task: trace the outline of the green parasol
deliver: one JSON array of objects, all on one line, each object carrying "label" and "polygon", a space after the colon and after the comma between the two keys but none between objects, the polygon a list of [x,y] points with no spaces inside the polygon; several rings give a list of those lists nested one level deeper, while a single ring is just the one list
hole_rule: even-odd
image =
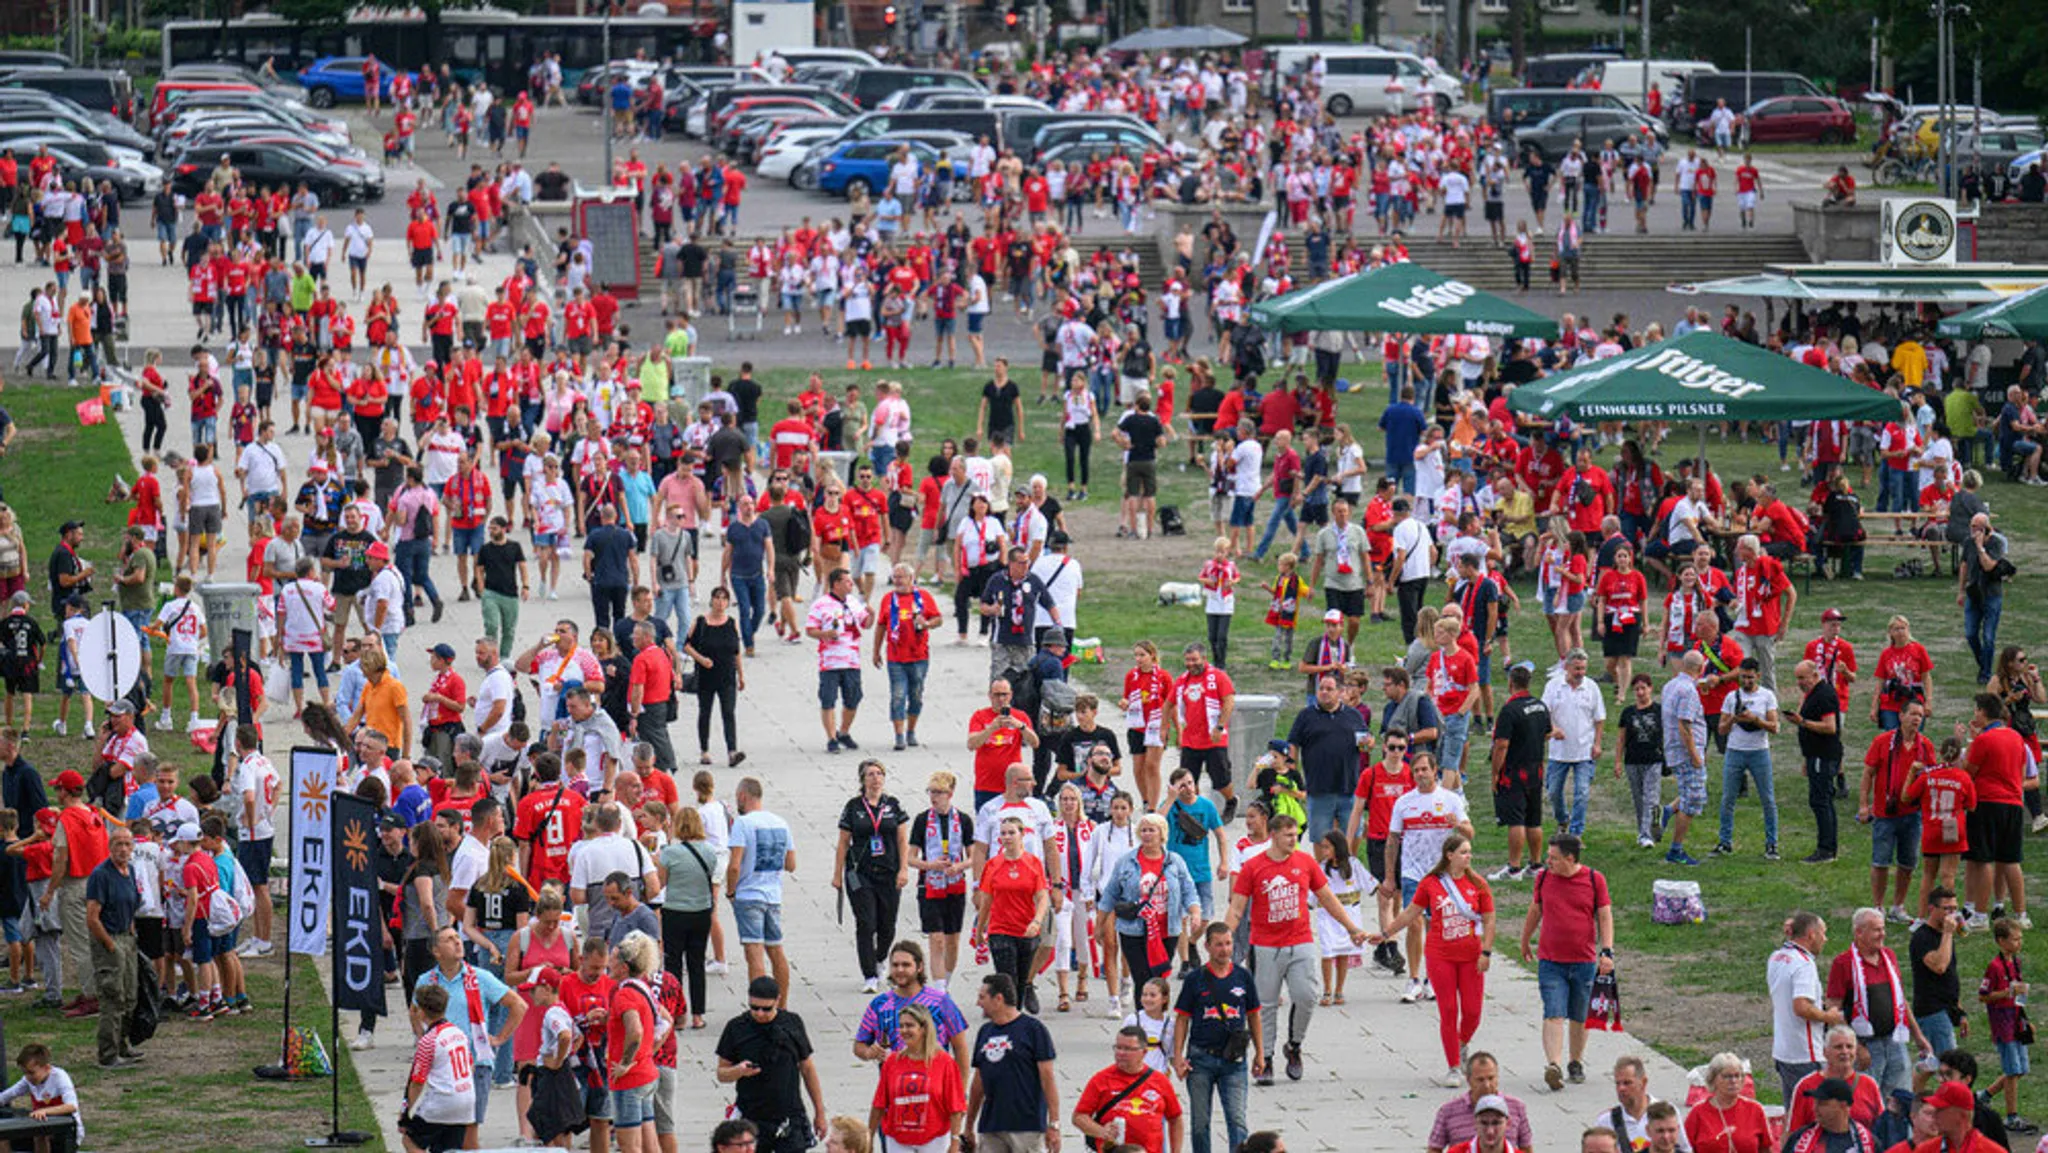
[{"label": "green parasol", "polygon": [[2027,340],[2048,339],[2048,284],[1994,302],[1983,304],[1940,320],[1936,327],[1937,335],[1974,340],[2013,338]]},{"label": "green parasol", "polygon": [[1828,419],[1890,421],[1900,417],[1900,403],[1896,398],[1765,349],[1706,331],[1696,331],[1578,367],[1516,388],[1508,397],[1510,410],[1544,419],[1566,417],[1589,422],[1649,421],[1674,422],[1763,421]]},{"label": "green parasol", "polygon": [[1554,340],[1559,333],[1556,320],[1406,261],[1354,274],[1256,303],[1248,310],[1251,322],[1275,332],[1328,331],[1467,334],[1501,338],[1533,337]]}]

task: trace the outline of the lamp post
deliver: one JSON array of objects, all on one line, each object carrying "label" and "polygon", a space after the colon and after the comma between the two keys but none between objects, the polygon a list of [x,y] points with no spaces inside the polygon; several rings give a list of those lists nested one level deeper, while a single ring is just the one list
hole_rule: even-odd
[{"label": "lamp post", "polygon": [[[613,139],[615,132],[610,109],[610,96],[608,88],[602,98],[602,105],[605,109],[604,122],[604,169],[599,182],[599,187],[609,187],[612,178],[613,168]],[[603,6],[602,39],[602,66],[608,69],[612,59],[612,22],[615,0],[600,0]]]}]

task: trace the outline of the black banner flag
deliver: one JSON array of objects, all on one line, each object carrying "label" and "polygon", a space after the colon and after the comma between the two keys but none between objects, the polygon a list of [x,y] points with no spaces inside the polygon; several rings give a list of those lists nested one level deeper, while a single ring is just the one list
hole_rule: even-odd
[{"label": "black banner flag", "polygon": [[333,823],[330,844],[334,868],[331,928],[333,937],[334,995],[337,1009],[367,1010],[379,1013],[385,1012],[384,972],[377,864],[382,849],[377,827],[379,816],[375,806],[348,793],[333,794]]}]

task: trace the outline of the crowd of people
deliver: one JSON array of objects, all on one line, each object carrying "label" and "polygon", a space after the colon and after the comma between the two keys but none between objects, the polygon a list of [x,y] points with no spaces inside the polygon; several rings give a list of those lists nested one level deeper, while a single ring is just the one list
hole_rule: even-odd
[{"label": "crowd of people", "polygon": [[[9,994],[99,1022],[98,1067],[125,1070],[140,963],[194,1025],[252,1011],[241,966],[278,948],[268,888],[281,783],[260,728],[266,701],[341,759],[341,786],[379,806],[386,952],[411,1023],[405,1139],[420,1150],[472,1145],[495,1093],[512,1090],[522,1141],[673,1148],[680,1053],[709,1024],[707,986],[737,942],[748,1001],[713,1046],[737,1116],[710,1135],[714,1147],[1051,1148],[1066,1127],[1106,1146],[1209,1151],[1219,1104],[1229,1149],[1269,1153],[1281,1138],[1251,1130],[1247,1086],[1304,1079],[1309,1026],[1369,956],[1412,1002],[1436,1002],[1445,1103],[1428,1147],[1500,1153],[1534,1139],[1480,1034],[1499,885],[1531,885],[1518,953],[1538,970],[1547,1087],[1580,1084],[1595,994],[1627,949],[1584,839],[1601,761],[1626,783],[1638,848],[1688,868],[1718,757],[1720,821],[1708,858],[1737,854],[1735,814],[1751,795],[1779,859],[1773,738],[1796,729],[1820,867],[1843,854],[1836,813],[1857,754],[1856,817],[1871,830],[1871,897],[1821,980],[1827,922],[1795,911],[1766,970],[1786,1147],[1963,1149],[2023,1132],[2025,839],[2044,829],[2032,708],[2048,697],[2024,646],[1997,647],[2004,583],[2017,574],[1976,464],[2038,484],[2039,425],[2024,387],[1989,411],[1986,352],[1952,360],[1919,317],[1828,309],[1759,336],[1731,312],[1723,329],[1898,397],[1898,420],[1724,429],[1775,437],[1792,500],[1768,473],[1727,483],[1701,460],[1661,469],[1663,428],[1536,423],[1507,409],[1511,389],[1665,335],[1565,316],[1557,341],[1385,338],[1384,461],[1372,463],[1335,403],[1346,333],[1272,345],[1242,325],[1244,305],[1296,283],[1284,235],[1255,267],[1219,216],[1152,287],[1113,255],[1081,262],[1050,215],[1093,194],[989,150],[981,226],[901,239],[878,212],[740,245],[648,198],[667,268],[664,332],[636,333],[566,236],[550,270],[526,251],[487,289],[480,261],[512,163],[441,208],[423,184],[409,206],[413,301],[366,275],[375,236],[360,214],[339,239],[283,190],[254,190],[225,168],[191,206],[157,206],[161,260],[185,264],[198,333],[182,391],[151,352],[134,380],[145,426],[111,593],[163,665],[102,710],[80,701],[93,770],[44,780],[23,756],[49,648],[68,735],[94,567],[69,521],[32,592],[26,542],[0,518],[1,666],[11,727],[0,738]],[[1129,76],[1095,66],[1023,80],[1068,104],[1184,119],[1234,174],[1284,205],[1313,279],[1405,255],[1350,240],[1359,183],[1380,219],[1457,204],[1460,165],[1495,166],[1492,140],[1430,113],[1376,120],[1348,154],[1302,80],[1283,83],[1270,136],[1257,126],[1241,71],[1200,61]],[[879,1070],[866,1112],[828,1111],[784,942],[784,894],[800,848],[771,775],[712,775],[714,718],[730,771],[744,764],[739,707],[765,619],[779,645],[813,647],[823,752],[860,755],[828,876],[855,922],[854,979],[871,998],[852,1050]],[[743,276],[867,366],[878,319],[888,365],[907,366],[909,321],[930,315],[936,360],[952,361],[959,312],[978,366],[998,298],[1039,320],[1041,417],[997,354],[973,425],[912,437],[914,388],[895,378],[769,396],[744,362],[686,402],[669,360],[698,350],[694,310],[724,305]],[[1208,479],[1215,544],[1194,575],[1206,633],[1177,654],[1138,641],[1117,696],[1074,669],[1087,597],[1076,521],[1097,444],[1113,441],[1120,538],[1162,533],[1158,475],[1181,441]],[[1980,691],[1937,733],[1932,659],[1899,615],[1865,672],[1839,609],[1801,610],[1794,560],[1861,578],[1859,497],[1877,479],[1880,511],[1906,514],[1937,565],[1948,544]],[[1653,1099],[1641,1061],[1614,1066],[1615,1105],[1588,1109],[1581,1147],[1752,1153],[1777,1138],[1738,1056],[1716,1055],[1687,1109]],[[1269,669],[1303,677],[1306,701],[1255,764],[1233,763],[1229,631],[1247,580],[1266,592]],[[964,740],[973,773],[932,773],[921,812],[898,801],[858,719],[867,669],[886,673],[892,751]],[[72,291],[58,245],[120,238],[103,211],[46,233],[54,280],[27,303],[29,369],[57,356],[43,322],[116,288],[107,264]],[[1063,1115],[1041,987],[1054,1015],[1100,1005],[1120,1025],[1111,1058]],[[988,707],[920,729],[933,638],[952,616],[954,647],[986,646]],[[216,651],[194,586],[223,568],[257,586],[254,634]],[[26,1046],[9,1099],[76,1115],[77,1088],[46,1047]],[[436,640],[423,681],[399,676],[408,635],[475,601],[482,631],[465,652]],[[174,729],[181,684],[191,732],[225,721],[213,769],[185,775],[148,736]],[[1014,462],[1016,446],[1059,432],[1066,496]],[[1954,941],[1988,930],[1999,949],[1966,1008]],[[1517,656],[1507,626],[1532,581],[1552,646]],[[1964,1024],[1981,1005],[2001,1068],[1980,1097]],[[1503,865],[1474,863],[1480,793],[1489,791]],[[590,617],[560,609],[564,565],[588,587]],[[1911,925],[1910,999],[1885,933]],[[163,449],[173,408],[190,420],[190,455]],[[671,735],[696,697],[697,764]],[[1399,628],[1398,657],[1372,665],[1360,648]],[[973,1032],[954,993],[981,966]],[[230,517],[247,523],[247,554],[222,556]],[[351,1046],[377,1046],[381,1013],[363,1014]],[[72,363],[95,377],[93,323]],[[520,633],[528,601],[557,619]]]}]

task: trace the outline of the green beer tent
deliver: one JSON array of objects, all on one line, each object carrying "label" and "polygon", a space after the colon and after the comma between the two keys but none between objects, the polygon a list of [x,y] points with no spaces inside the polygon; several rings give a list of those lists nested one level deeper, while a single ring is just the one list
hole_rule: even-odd
[{"label": "green beer tent", "polygon": [[1467,334],[1499,338],[1557,338],[1557,321],[1412,263],[1397,263],[1347,276],[1260,302],[1248,309],[1251,322],[1273,332],[1330,331]]},{"label": "green beer tent", "polygon": [[1897,420],[1901,413],[1899,400],[1835,374],[1712,332],[1698,331],[1559,373],[1516,388],[1508,397],[1510,410],[1546,419],[1567,417],[1584,422],[1658,421],[1681,422],[1812,420]]},{"label": "green beer tent", "polygon": [[2048,286],[2043,286],[1993,302],[1978,306],[1940,320],[1936,327],[1938,335],[1975,340],[2005,337],[2027,340],[2048,339]]}]

